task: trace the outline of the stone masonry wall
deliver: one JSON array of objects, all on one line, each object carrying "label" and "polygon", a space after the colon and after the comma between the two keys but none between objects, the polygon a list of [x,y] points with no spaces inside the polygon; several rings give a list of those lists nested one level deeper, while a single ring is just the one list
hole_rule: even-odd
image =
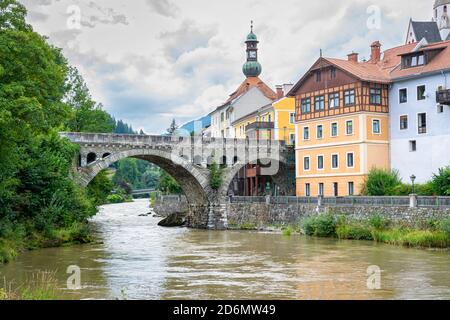
[{"label": "stone masonry wall", "polygon": [[189,206],[185,197],[183,196],[161,196],[155,200],[153,207],[153,211],[157,214],[163,217],[167,217],[169,215],[173,213],[188,212],[189,210]]},{"label": "stone masonry wall", "polygon": [[413,225],[419,222],[434,219],[438,220],[443,218],[450,217],[450,208],[420,208],[398,207],[364,206],[324,206],[317,210],[317,205],[309,204],[276,204],[254,203],[227,203],[227,215],[229,227],[236,227],[244,224],[262,227],[273,225],[286,225],[296,223],[300,218],[318,214],[329,213],[339,215],[344,215],[359,220],[364,220],[376,214],[392,221],[402,222]]}]

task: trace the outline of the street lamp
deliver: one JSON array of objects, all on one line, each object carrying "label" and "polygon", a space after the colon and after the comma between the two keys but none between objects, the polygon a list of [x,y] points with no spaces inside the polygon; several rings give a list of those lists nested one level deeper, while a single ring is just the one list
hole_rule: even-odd
[{"label": "street lamp", "polygon": [[410,176],[410,177],[412,184],[412,192],[414,195],[415,191],[415,186],[414,184],[416,177],[414,174]]}]

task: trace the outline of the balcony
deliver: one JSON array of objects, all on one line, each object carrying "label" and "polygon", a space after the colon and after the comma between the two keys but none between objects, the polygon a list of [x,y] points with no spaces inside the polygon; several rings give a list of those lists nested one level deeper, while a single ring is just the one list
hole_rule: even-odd
[{"label": "balcony", "polygon": [[440,104],[449,105],[450,105],[450,89],[446,89],[442,90],[438,90],[436,93],[436,102]]}]

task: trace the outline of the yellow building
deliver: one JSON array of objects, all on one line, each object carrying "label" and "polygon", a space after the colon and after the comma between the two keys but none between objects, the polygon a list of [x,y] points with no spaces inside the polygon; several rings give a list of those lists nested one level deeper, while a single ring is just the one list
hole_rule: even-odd
[{"label": "yellow building", "polygon": [[233,122],[232,124],[234,131],[235,137],[242,139],[246,138],[255,139],[267,139],[284,141],[289,145],[293,145],[295,142],[295,98],[290,97],[286,97],[283,93],[288,91],[293,85],[285,85],[283,86],[277,86],[277,93],[280,98],[271,104],[269,104]]},{"label": "yellow building", "polygon": [[366,176],[371,168],[389,168],[389,119],[388,90],[390,81],[387,70],[380,59],[380,44],[375,42],[372,46],[372,59],[367,62],[358,62],[357,54],[350,54],[348,60],[320,58],[294,87],[288,95],[296,98],[296,196],[347,196],[360,194]]}]

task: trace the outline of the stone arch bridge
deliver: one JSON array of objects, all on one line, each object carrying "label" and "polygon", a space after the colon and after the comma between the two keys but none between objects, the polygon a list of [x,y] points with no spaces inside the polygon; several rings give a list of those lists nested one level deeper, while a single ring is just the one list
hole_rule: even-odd
[{"label": "stone arch bridge", "polygon": [[[227,215],[226,210],[230,186],[237,173],[246,165],[250,163],[262,163],[261,174],[271,176],[273,181],[281,188],[281,192],[286,194],[291,193],[294,186],[287,184],[288,175],[294,164],[288,164],[289,148],[279,141],[267,140],[229,139],[221,139],[196,137],[133,135],[112,134],[78,133],[60,133],[61,136],[80,146],[79,155],[76,161],[75,177],[80,185],[87,186],[97,174],[119,160],[130,157],[148,161],[160,167],[170,174],[180,184],[189,204],[187,220],[188,226],[198,228],[223,229],[227,228]],[[221,187],[217,190],[212,189],[210,185],[210,171],[207,167],[214,162],[221,164],[223,168],[222,181]]]}]

